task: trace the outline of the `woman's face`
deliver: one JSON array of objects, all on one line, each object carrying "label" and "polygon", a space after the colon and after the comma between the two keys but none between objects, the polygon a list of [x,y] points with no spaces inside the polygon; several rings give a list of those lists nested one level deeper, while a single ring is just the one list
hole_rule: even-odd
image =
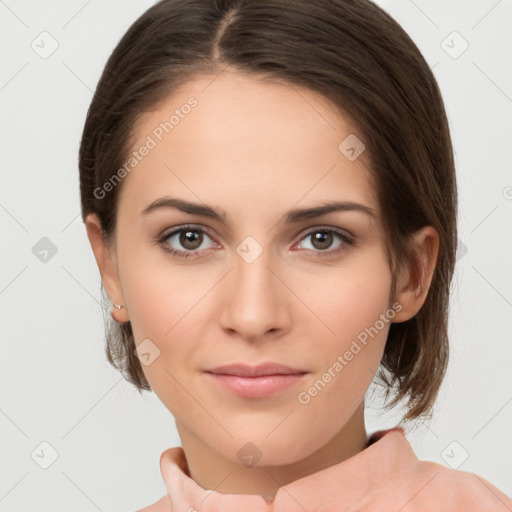
[{"label": "woman's face", "polygon": [[[358,154],[363,149],[346,123],[323,98],[308,90],[263,81],[232,72],[193,80],[140,120],[136,128],[135,155],[119,198],[116,247],[117,267],[124,303],[149,385],[175,417],[179,433],[194,438],[235,463],[240,449],[251,441],[267,464],[288,464],[312,454],[339,432],[360,407],[381,360],[394,310],[388,299],[392,283],[379,226],[380,214],[368,172]],[[303,374],[289,377],[216,377],[207,371],[224,365],[243,364],[252,366],[270,362],[285,365]],[[309,210],[335,202],[346,202],[364,206],[317,215]],[[180,202],[181,207],[158,207],[143,211],[162,198]]]}]

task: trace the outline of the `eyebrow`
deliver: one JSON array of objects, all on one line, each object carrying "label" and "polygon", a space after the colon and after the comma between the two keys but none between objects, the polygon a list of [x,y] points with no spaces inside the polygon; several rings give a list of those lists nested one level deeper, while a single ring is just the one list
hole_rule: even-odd
[{"label": "eyebrow", "polygon": [[[333,212],[342,211],[357,211],[376,219],[378,218],[375,210],[365,205],[358,203],[343,201],[332,201],[318,206],[307,208],[290,210],[286,214],[286,222],[290,224],[317,217]],[[149,204],[140,214],[145,215],[157,210],[167,208],[175,209],[190,214],[210,218],[226,224],[226,212],[216,210],[208,206],[179,199],[167,197],[162,197]]]}]

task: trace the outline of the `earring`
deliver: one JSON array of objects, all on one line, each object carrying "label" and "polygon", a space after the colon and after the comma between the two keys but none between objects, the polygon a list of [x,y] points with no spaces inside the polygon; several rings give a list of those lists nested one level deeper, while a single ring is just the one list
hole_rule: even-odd
[{"label": "earring", "polygon": [[[113,308],[118,309],[124,308],[124,306],[122,305],[112,304]],[[114,311],[113,309],[111,312],[111,315],[114,321],[118,323],[121,323],[115,318]]]}]

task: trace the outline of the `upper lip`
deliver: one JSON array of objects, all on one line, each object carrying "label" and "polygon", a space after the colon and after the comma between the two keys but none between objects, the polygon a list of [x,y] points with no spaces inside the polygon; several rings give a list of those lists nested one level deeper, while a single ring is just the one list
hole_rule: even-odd
[{"label": "upper lip", "polygon": [[256,365],[251,365],[240,363],[224,365],[215,368],[204,370],[209,373],[247,377],[254,377],[272,375],[280,375],[303,374],[308,372],[305,370],[294,368],[278,363],[269,362],[267,363]]}]

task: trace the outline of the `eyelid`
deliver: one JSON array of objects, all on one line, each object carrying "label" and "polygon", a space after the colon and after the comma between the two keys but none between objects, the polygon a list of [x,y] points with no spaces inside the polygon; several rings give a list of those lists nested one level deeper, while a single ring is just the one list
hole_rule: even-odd
[{"label": "eyelid", "polygon": [[[219,244],[216,239],[215,235],[212,234],[212,230],[204,226],[188,223],[180,225],[172,227],[174,228],[169,228],[162,231],[161,234],[156,237],[156,241],[162,243],[168,240],[172,236],[183,231],[190,230],[202,232],[206,234],[217,244]],[[191,252],[198,252],[196,251],[188,251]]]},{"label": "eyelid", "polygon": [[341,242],[340,244],[333,249],[320,250],[308,249],[299,249],[302,251],[313,253],[315,258],[331,258],[336,257],[350,248],[356,246],[356,237],[344,229],[332,226],[326,226],[318,225],[320,226],[315,226],[307,230],[293,247],[294,248],[305,240],[314,233],[321,232],[328,232],[338,236]]},{"label": "eyelid", "polygon": [[[206,226],[190,223],[186,223],[184,224],[175,226],[172,228],[165,228],[157,237],[157,239],[167,238],[176,233],[188,229],[198,230],[204,232],[213,239],[217,238],[212,234],[212,230]],[[353,233],[346,229],[327,225],[315,225],[302,231],[299,240],[300,241],[310,234],[317,231],[326,230],[338,232],[353,240],[357,237]]]},{"label": "eyelid", "polygon": [[355,240],[356,236],[352,233],[346,229],[334,226],[324,225],[316,225],[312,227],[307,229],[300,239],[301,240],[313,233],[323,231],[329,231],[333,232],[353,241]]},{"label": "eyelid", "polygon": [[[336,234],[341,240],[342,249],[330,249],[323,251],[319,250],[317,251],[306,249],[306,251],[311,251],[318,254],[319,257],[323,257],[332,256],[343,250],[345,245],[354,246],[356,237],[349,231],[345,229],[333,226],[323,225],[315,225],[301,232],[300,237],[294,245],[294,247],[299,244],[309,236],[314,233],[324,231],[330,232]],[[205,226],[187,223],[166,229],[155,239],[157,243],[163,245],[174,235],[188,229],[202,232],[209,236],[215,244],[219,245],[211,229]],[[187,251],[176,249],[169,249],[169,251],[177,253],[198,254],[208,249],[200,251]]]},{"label": "eyelid", "polygon": [[180,224],[172,227],[167,227],[158,235],[158,239],[164,237],[166,238],[170,236],[179,232],[187,230],[187,229],[200,231],[204,232],[210,236],[210,237],[215,238],[213,234],[211,229],[205,226],[197,224],[191,223]]}]

